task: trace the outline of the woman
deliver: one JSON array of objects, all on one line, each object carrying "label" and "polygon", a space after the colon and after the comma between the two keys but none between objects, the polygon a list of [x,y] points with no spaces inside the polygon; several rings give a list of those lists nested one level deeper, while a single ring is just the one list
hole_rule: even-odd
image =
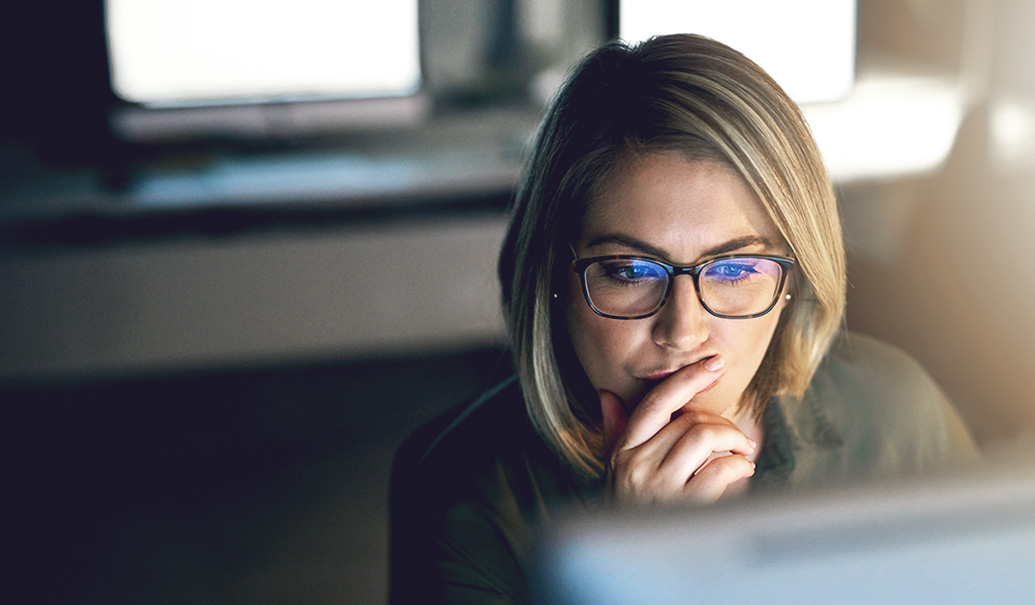
[{"label": "woman", "polygon": [[499,262],[504,308],[517,374],[463,411],[416,436],[400,452],[393,482],[392,589],[395,600],[411,596],[473,602],[528,599],[523,573],[530,530],[561,507],[712,502],[742,492],[816,485],[891,473],[925,473],[946,462],[975,459],[976,450],[961,422],[932,380],[906,355],[885,345],[841,332],[845,299],[845,261],[836,201],[819,153],[798,108],[760,68],[730,48],[703,37],[676,35],[656,38],[632,48],[614,42],[589,55],[575,70],[548,111],[529,162]]}]

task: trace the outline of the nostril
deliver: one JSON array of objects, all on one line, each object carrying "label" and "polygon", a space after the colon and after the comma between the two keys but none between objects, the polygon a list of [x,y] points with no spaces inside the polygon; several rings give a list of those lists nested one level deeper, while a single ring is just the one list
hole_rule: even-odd
[{"label": "nostril", "polygon": [[705,341],[709,337],[708,313],[703,307],[691,285],[691,291],[673,292],[669,299],[654,318],[653,339],[656,344],[663,347],[683,350],[692,348]]}]

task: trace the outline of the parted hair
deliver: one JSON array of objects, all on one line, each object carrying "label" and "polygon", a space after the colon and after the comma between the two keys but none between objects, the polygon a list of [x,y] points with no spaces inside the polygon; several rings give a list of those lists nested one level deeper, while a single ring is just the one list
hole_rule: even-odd
[{"label": "parted hair", "polygon": [[569,243],[577,240],[586,203],[603,189],[618,165],[638,155],[677,151],[692,160],[721,162],[744,179],[774,222],[797,262],[786,287],[793,298],[784,311],[762,362],[740,404],[760,416],[770,398],[779,394],[801,396],[842,325],[846,284],[844,250],[835,196],[819,151],[800,109],[764,70],[738,52],[715,40],[690,34],[658,36],[633,46],[615,40],[591,52],[574,68],[548,108],[528,158],[498,262],[503,311],[515,365],[529,415],[536,429],[561,457],[586,476],[599,476],[604,471],[599,401],[573,351],[562,306],[567,297],[552,298],[553,292],[567,292],[571,255]]}]

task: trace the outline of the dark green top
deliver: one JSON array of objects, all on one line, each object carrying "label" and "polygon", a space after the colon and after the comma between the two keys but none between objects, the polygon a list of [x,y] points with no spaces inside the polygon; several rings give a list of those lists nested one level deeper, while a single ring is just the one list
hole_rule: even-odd
[{"label": "dark green top", "polygon": [[[391,594],[393,602],[503,603],[527,601],[530,593],[524,577],[532,533],[558,511],[599,506],[603,482],[581,479],[536,435],[527,416],[518,383],[512,377],[461,411],[441,418],[412,436],[398,453],[393,473],[391,507]],[[770,401],[763,416],[764,440],[750,484],[755,495],[768,489],[809,488],[874,477],[928,472],[946,464],[974,462],[979,455],[965,427],[940,389],[913,359],[898,349],[859,334],[842,337],[821,365],[802,399],[778,397]]]}]

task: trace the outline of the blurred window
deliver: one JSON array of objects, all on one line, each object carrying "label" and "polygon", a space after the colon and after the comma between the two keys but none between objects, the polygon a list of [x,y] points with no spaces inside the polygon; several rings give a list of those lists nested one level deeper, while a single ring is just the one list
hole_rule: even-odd
[{"label": "blurred window", "polygon": [[619,3],[618,36],[627,42],[639,41],[653,35],[682,32],[691,32],[711,37],[736,48],[768,71],[797,103],[810,103],[836,101],[848,95],[854,82],[856,42],[856,0],[731,0],[720,2],[709,0],[630,0]]}]

